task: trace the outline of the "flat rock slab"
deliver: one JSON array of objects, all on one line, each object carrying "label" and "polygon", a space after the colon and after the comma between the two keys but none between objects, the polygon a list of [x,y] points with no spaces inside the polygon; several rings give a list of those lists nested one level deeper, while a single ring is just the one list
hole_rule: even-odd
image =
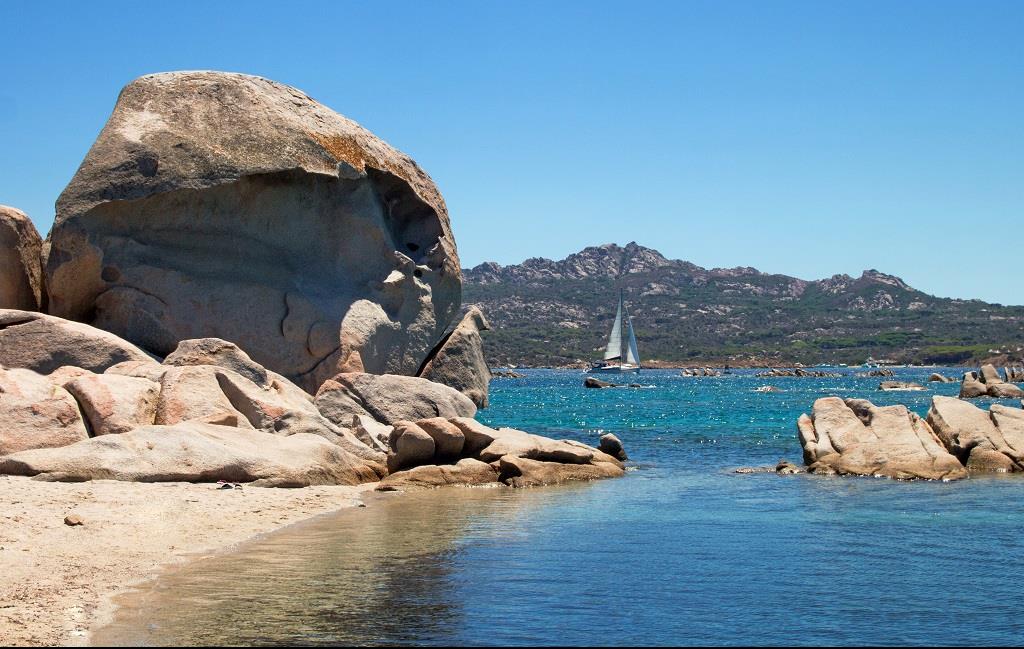
[{"label": "flat rock slab", "polygon": [[258,431],[193,422],[169,426],[144,426],[128,433],[91,438],[65,447],[23,451],[0,458],[0,474],[36,476],[40,479],[72,482],[102,479],[143,482],[181,481],[186,482],[251,482],[258,486],[297,487],[334,484],[353,485],[378,479],[378,474],[361,460],[334,444],[312,435],[277,436]]},{"label": "flat rock slab", "polygon": [[879,407],[865,400],[829,397],[816,400],[811,413],[802,415],[798,422],[798,433],[804,452],[804,459],[810,473],[887,477],[898,479],[917,479],[950,480],[965,478],[968,473],[959,460],[949,453],[927,423],[904,406]]},{"label": "flat rock slab", "polygon": [[462,393],[448,386],[417,377],[394,375],[379,375],[364,373],[341,373],[323,384],[317,393],[316,405],[327,418],[340,425],[350,422],[353,415],[368,415],[377,421],[391,426],[400,421],[416,421],[440,416],[445,418],[462,417],[473,417],[476,413],[476,405]]},{"label": "flat rock slab", "polygon": [[378,491],[411,490],[433,488],[445,486],[476,486],[492,484],[498,484],[498,470],[490,464],[466,457],[453,465],[428,465],[420,466],[404,471],[393,473],[382,480],[377,488]]},{"label": "flat rock slab", "polygon": [[534,460],[508,454],[499,461],[500,480],[506,484],[516,488],[553,485],[569,482],[619,477],[624,475],[624,470],[615,464],[601,462],[594,464],[567,464]]}]

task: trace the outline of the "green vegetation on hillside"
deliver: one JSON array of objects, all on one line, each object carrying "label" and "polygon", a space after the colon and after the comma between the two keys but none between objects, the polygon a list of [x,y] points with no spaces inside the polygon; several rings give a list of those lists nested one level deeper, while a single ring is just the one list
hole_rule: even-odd
[{"label": "green vegetation on hillside", "polygon": [[657,252],[632,245],[589,248],[558,263],[535,259],[521,266],[500,267],[483,265],[465,272],[464,302],[481,305],[494,328],[486,335],[486,353],[492,366],[513,365],[544,366],[573,364],[599,357],[613,320],[618,288],[622,289],[634,323],[643,359],[678,363],[861,363],[870,356],[908,363],[953,364],[974,362],[1000,353],[1019,358],[1024,350],[1024,307],[1006,307],[982,302],[937,298],[912,289],[896,278],[869,270],[859,278],[840,276],[812,283],[784,276],[763,274],[751,269],[705,270],[686,263],[665,260]]}]

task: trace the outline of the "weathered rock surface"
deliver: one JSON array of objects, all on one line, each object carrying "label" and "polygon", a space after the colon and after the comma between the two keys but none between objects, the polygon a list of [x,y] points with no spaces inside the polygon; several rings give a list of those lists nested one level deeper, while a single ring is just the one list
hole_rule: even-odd
[{"label": "weathered rock surface", "polygon": [[246,378],[261,387],[269,387],[269,377],[266,369],[254,361],[234,343],[216,338],[182,340],[173,352],[164,359],[163,364],[177,366],[212,365],[229,369]]},{"label": "weathered rock surface", "polygon": [[291,87],[253,76],[214,72],[179,72],[144,76],[124,87],[108,122],[58,202],[45,276],[51,314],[87,321],[161,355],[171,354],[181,340],[215,337],[235,342],[261,365],[286,376],[310,392],[340,370],[414,375],[458,311],[461,295],[461,273],[445,205],[434,183],[413,161],[357,125]]},{"label": "weathered rock surface", "polygon": [[408,491],[446,486],[479,486],[498,482],[498,470],[490,464],[471,458],[465,458],[452,465],[426,465],[390,474],[382,480],[377,488],[378,491],[388,491],[399,490]]},{"label": "weathered rock surface", "polygon": [[617,477],[623,475],[623,470],[614,464],[602,462],[593,464],[566,464],[548,461],[539,461],[513,455],[506,455],[499,460],[499,479],[506,484],[516,488],[559,484],[567,482]]},{"label": "weathered rock surface", "polygon": [[978,373],[968,372],[964,374],[959,398],[975,398],[985,396],[996,398],[1024,398],[1024,390],[1011,383],[1004,382],[997,369],[991,363],[982,366]]},{"label": "weathered rock surface", "polygon": [[353,415],[350,425],[350,429],[357,438],[369,447],[382,452],[386,453],[390,450],[389,441],[393,426],[383,424],[366,415]]},{"label": "weathered rock surface", "polygon": [[419,374],[420,377],[447,385],[461,392],[473,401],[478,408],[486,408],[488,404],[488,393],[491,374],[484,357],[481,332],[490,329],[489,325],[480,309],[474,306],[470,308],[458,325],[438,346],[425,363]]},{"label": "weathered rock surface", "polygon": [[1009,383],[1024,383],[1024,367],[1008,366],[1004,368],[1005,381]]},{"label": "weathered rock surface", "polygon": [[61,386],[53,383],[50,378],[26,369],[0,369],[0,455],[31,449],[58,447],[74,443],[88,438],[88,433],[75,399]]},{"label": "weathered rock surface", "polygon": [[43,374],[48,374],[63,366],[74,366],[94,372],[102,372],[113,365],[125,361],[139,361],[152,362],[152,358],[146,352],[108,332],[83,324],[35,312],[0,309],[0,367],[28,369]]},{"label": "weathered rock surface", "polygon": [[496,430],[491,429],[492,442],[476,454],[484,462],[494,462],[507,455],[512,455],[542,461],[581,464],[589,463],[594,457],[593,450],[586,447],[582,448],[569,443],[535,435],[511,428],[501,428]]},{"label": "weathered rock surface", "polygon": [[378,375],[363,373],[342,373],[323,384],[317,393],[315,403],[320,412],[330,420],[340,425],[345,425],[353,415],[368,415],[377,421],[391,425],[401,420],[414,421],[438,416],[446,418],[475,416],[476,407],[470,399],[453,388],[421,378],[395,375]]},{"label": "weathered rock surface", "polygon": [[352,485],[375,480],[379,477],[360,460],[336,445],[312,435],[277,436],[257,431],[193,422],[167,426],[145,426],[124,434],[91,438],[66,447],[23,451],[0,458],[0,474],[38,476],[43,480],[74,481],[105,479],[146,482],[174,481],[209,482],[220,480],[235,482],[252,482],[258,486],[295,487],[330,484]]},{"label": "weathered rock surface", "polygon": [[33,311],[40,311],[42,294],[42,240],[33,223],[25,213],[11,207],[0,205],[0,308]]},{"label": "weathered rock surface", "polygon": [[220,421],[226,421],[224,417],[234,420],[239,427],[252,428],[247,417],[236,409],[223,391],[217,377],[224,370],[213,366],[172,366],[166,371],[161,380],[161,389],[154,423],[161,425],[171,425],[191,420],[207,420],[212,417]]},{"label": "weathered rock surface", "polygon": [[64,388],[74,397],[85,417],[92,435],[122,434],[140,426],[154,424],[160,388],[158,383],[147,379],[113,374],[93,374],[89,373],[76,378],[64,384]]},{"label": "weathered rock surface", "polygon": [[902,406],[878,407],[864,400],[827,397],[816,400],[810,415],[802,415],[798,422],[799,437],[804,451],[804,458],[810,473],[875,476],[903,479],[929,479],[950,480],[963,478],[968,475],[961,463],[946,450],[928,423]]},{"label": "weathered rock surface", "polygon": [[937,382],[946,383],[955,382],[955,379],[951,377],[947,377],[939,373],[932,373],[927,380],[930,382]]},{"label": "weathered rock surface", "polygon": [[988,412],[960,399],[940,396],[934,396],[927,420],[946,448],[972,471],[995,471],[999,472],[1024,470],[1024,411],[993,404]]}]

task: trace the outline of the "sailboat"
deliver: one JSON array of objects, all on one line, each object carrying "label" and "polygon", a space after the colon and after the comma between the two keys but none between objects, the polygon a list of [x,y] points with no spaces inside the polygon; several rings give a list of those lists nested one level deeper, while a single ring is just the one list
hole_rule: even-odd
[{"label": "sailboat", "polygon": [[[599,374],[639,373],[641,368],[634,330],[631,318],[624,308],[622,291],[620,290],[618,306],[615,320],[609,337],[609,341],[604,354],[603,360],[593,363],[588,373]],[[623,330],[624,316],[627,334],[625,349],[623,351]]]}]

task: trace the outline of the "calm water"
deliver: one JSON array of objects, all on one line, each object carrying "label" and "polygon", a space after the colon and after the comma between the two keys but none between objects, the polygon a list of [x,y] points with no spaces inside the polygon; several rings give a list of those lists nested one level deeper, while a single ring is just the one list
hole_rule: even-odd
[{"label": "calm water", "polygon": [[[932,394],[956,395],[958,384],[929,384],[929,392],[879,393],[876,379],[757,379],[750,372],[719,378],[681,378],[676,371],[644,372],[645,389],[583,390],[579,372],[537,370],[522,379],[496,379],[492,385],[492,407],[479,416],[483,421],[595,442],[604,430],[618,434],[637,465],[626,478],[570,487],[525,490],[465,489],[372,498],[368,507],[324,518],[245,546],[241,552],[192,563],[128,598],[116,622],[93,638],[98,643],[181,644],[806,644],[1019,644],[1024,642],[1024,478],[977,478],[957,483],[902,483],[878,479],[733,474],[733,467],[801,460],[794,422],[820,395],[865,396],[880,404],[906,403],[923,416]],[[901,369],[897,378],[923,382],[931,369]],[[755,393],[750,390],[765,383],[782,387],[785,393]]]}]

